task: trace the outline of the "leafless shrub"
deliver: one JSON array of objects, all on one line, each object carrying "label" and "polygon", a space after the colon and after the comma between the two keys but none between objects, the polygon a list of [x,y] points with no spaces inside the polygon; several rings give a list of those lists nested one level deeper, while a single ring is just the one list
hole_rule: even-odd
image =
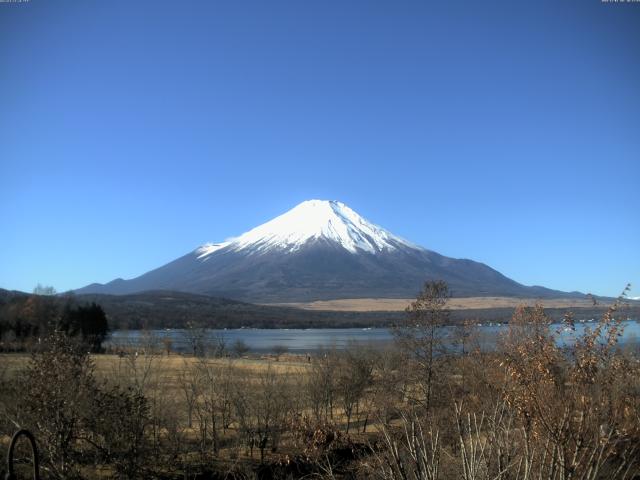
[{"label": "leafless shrub", "polygon": [[438,431],[429,426],[425,431],[421,422],[415,414],[403,414],[401,430],[396,431],[388,426],[383,426],[381,430],[383,442],[383,449],[374,453],[370,470],[373,476],[387,480],[395,479],[410,480],[438,480],[440,476],[440,466],[442,450],[440,443]]},{"label": "leafless shrub", "polygon": [[353,416],[359,417],[361,402],[373,380],[373,369],[374,365],[373,358],[367,350],[356,345],[353,345],[340,355],[336,383],[336,390],[346,418],[346,432],[349,432]]},{"label": "leafless shrub", "polygon": [[146,397],[132,389],[122,389],[118,387],[111,387],[97,390],[92,399],[92,415],[90,415],[82,438],[98,450],[102,460],[111,463],[120,478],[136,478],[142,474],[147,452],[146,445],[146,432],[150,418]]},{"label": "leafless shrub", "polygon": [[337,355],[335,351],[320,352],[320,353],[312,359],[311,368],[306,377],[305,391],[308,403],[311,410],[317,423],[327,423],[333,420],[333,411],[336,400],[337,393],[337,372],[338,366]]},{"label": "leafless shrub", "polygon": [[273,346],[272,350],[276,358],[276,361],[279,361],[281,356],[288,352],[288,348],[284,345],[277,345]]},{"label": "leafless shrub", "polygon": [[633,422],[631,411],[638,406],[638,399],[622,394],[630,370],[616,347],[622,324],[612,316],[618,307],[617,301],[603,316],[594,329],[587,328],[576,341],[574,346],[563,350],[558,345],[548,319],[540,306],[517,309],[505,343],[503,366],[507,375],[505,399],[514,408],[522,422],[525,474],[545,479],[570,478],[597,479],[605,475],[609,478],[625,478],[636,466],[634,455],[637,449],[629,440],[638,438],[638,424]]},{"label": "leafless shrub", "polygon": [[234,354],[238,357],[242,357],[247,354],[250,350],[250,347],[241,339],[237,339],[234,343],[232,347]]},{"label": "leafless shrub", "polygon": [[20,390],[20,400],[24,416],[22,426],[33,430],[44,452],[44,467],[52,478],[73,478],[79,476],[77,458],[80,454],[77,443],[81,436],[82,430],[91,413],[92,402],[97,390],[94,375],[94,365],[86,351],[73,341],[60,332],[54,332],[47,340],[41,350],[34,354],[24,373]]},{"label": "leafless shrub", "polygon": [[415,364],[413,383],[418,389],[418,395],[412,395],[414,401],[421,405],[427,412],[431,409],[435,384],[438,380],[437,357],[445,351],[439,328],[448,323],[450,313],[447,307],[449,293],[447,284],[442,281],[427,281],[414,302],[407,307],[405,320],[393,329],[398,344]]},{"label": "leafless shrub", "polygon": [[252,455],[256,446],[260,452],[260,461],[264,462],[266,449],[270,446],[272,451],[276,451],[279,445],[280,438],[287,423],[287,417],[290,412],[290,403],[287,393],[287,375],[277,374],[270,366],[258,374],[257,383],[253,386],[247,378],[235,383],[234,400],[235,411],[243,440]]}]

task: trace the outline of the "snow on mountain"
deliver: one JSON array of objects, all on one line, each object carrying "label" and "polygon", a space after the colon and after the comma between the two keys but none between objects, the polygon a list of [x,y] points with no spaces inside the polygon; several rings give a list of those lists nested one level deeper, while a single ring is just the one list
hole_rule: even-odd
[{"label": "snow on mountain", "polygon": [[220,243],[208,243],[201,246],[196,249],[195,253],[198,259],[204,259],[209,255],[229,245],[229,242],[224,242]]},{"label": "snow on mountain", "polygon": [[346,205],[337,201],[309,200],[301,203],[287,212],[225,243],[203,245],[196,250],[198,258],[203,259],[212,253],[223,248],[233,251],[251,250],[263,252],[275,249],[286,252],[295,252],[310,241],[322,239],[335,242],[351,253],[362,251],[369,253],[395,250],[400,246],[420,248],[380,227],[366,220]]}]

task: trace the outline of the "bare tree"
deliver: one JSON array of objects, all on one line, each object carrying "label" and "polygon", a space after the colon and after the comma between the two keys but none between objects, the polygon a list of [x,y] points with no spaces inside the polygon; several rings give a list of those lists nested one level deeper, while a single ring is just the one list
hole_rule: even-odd
[{"label": "bare tree", "polygon": [[440,479],[442,448],[438,431],[431,426],[425,429],[417,417],[413,414],[402,415],[402,426],[399,432],[383,424],[381,431],[384,450],[374,453],[370,467],[373,477],[385,480],[436,480]]},{"label": "bare tree", "polygon": [[232,348],[234,352],[237,357],[241,357],[245,355],[249,352],[250,348],[243,339],[237,339],[234,343]]},{"label": "bare tree", "polygon": [[33,356],[25,372],[21,389],[23,396],[19,399],[24,412],[24,426],[33,430],[44,448],[46,466],[52,478],[65,478],[72,477],[78,473],[78,466],[74,460],[78,450],[78,441],[91,411],[91,402],[97,391],[94,375],[94,365],[87,353],[80,345],[59,332],[55,332],[45,341],[43,350]]},{"label": "bare tree", "polygon": [[43,285],[39,283],[33,288],[33,293],[37,295],[50,296],[56,295],[57,293],[56,289],[54,287],[50,286]]},{"label": "bare tree", "polygon": [[172,350],[173,342],[170,336],[167,336],[163,337],[162,342],[164,349],[168,357],[170,355]]},{"label": "bare tree", "polygon": [[372,382],[373,363],[372,358],[365,349],[352,345],[341,357],[337,380],[337,390],[347,422],[346,428],[346,432],[349,433],[352,418],[354,414],[358,417],[360,402]]},{"label": "bare tree", "polygon": [[288,352],[288,348],[284,345],[276,345],[271,348],[273,352],[276,357],[276,361],[279,361],[281,356]]},{"label": "bare tree", "polygon": [[326,352],[321,352],[312,359],[311,368],[306,377],[306,384],[305,389],[310,407],[317,423],[327,423],[329,419],[333,419],[333,408],[335,403],[338,361],[338,357],[335,351],[330,351]]},{"label": "bare tree", "polygon": [[394,346],[378,351],[374,359],[375,365],[372,386],[370,394],[368,395],[370,404],[368,413],[373,415],[380,420],[383,424],[387,424],[403,402],[407,383],[406,364],[403,353],[398,350]]},{"label": "bare tree", "polygon": [[270,445],[272,451],[277,451],[281,435],[287,424],[286,420],[291,404],[287,394],[288,380],[286,375],[276,373],[270,366],[265,370],[259,373],[255,384],[246,378],[236,384],[234,403],[241,434],[251,453],[253,452],[253,448],[257,446],[260,452],[260,461],[264,462],[266,449]]},{"label": "bare tree", "polygon": [[211,354],[214,358],[218,358],[223,357],[227,354],[227,344],[226,339],[222,333],[216,333],[212,339],[211,344]]},{"label": "bare tree", "polygon": [[140,478],[143,474],[147,455],[146,440],[146,431],[150,421],[150,414],[146,398],[141,394],[130,389],[125,389],[114,387],[98,389],[92,399],[92,414],[88,416],[81,438],[89,443],[98,451],[100,460],[112,463],[120,478]]},{"label": "bare tree", "polygon": [[205,342],[206,338],[206,331],[205,326],[190,321],[186,323],[186,327],[184,333],[187,343],[193,356],[204,356],[206,348]]},{"label": "bare tree", "polygon": [[436,357],[444,351],[440,327],[448,323],[450,314],[447,305],[449,298],[448,285],[442,281],[428,281],[414,302],[407,306],[405,320],[394,328],[393,332],[400,347],[408,354],[410,361],[415,362],[417,367],[414,381],[420,390],[420,396],[416,399],[428,412],[431,408],[436,372]]},{"label": "bare tree", "polygon": [[218,365],[205,359],[201,359],[196,366],[200,387],[199,395],[200,417],[201,428],[205,436],[205,442],[208,435],[211,440],[211,445],[214,455],[217,455],[220,447],[220,430],[224,428],[226,419],[224,417],[226,409],[227,393],[228,387],[224,373],[224,369]]},{"label": "bare tree", "polygon": [[183,369],[180,372],[178,378],[178,384],[183,397],[187,415],[187,424],[188,428],[192,428],[193,424],[193,413],[200,391],[200,385],[198,381],[198,377],[192,365],[185,360]]}]

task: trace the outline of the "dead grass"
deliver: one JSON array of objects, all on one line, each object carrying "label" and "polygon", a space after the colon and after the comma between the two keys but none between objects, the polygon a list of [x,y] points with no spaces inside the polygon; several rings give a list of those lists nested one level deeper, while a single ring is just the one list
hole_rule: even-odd
[{"label": "dead grass", "polygon": [[[224,366],[232,362],[233,368],[251,375],[256,375],[270,368],[280,374],[300,373],[305,371],[310,367],[305,357],[293,355],[283,355],[278,362],[271,356],[255,358],[229,358],[207,359],[208,363],[215,365]],[[153,368],[162,371],[163,378],[177,378],[181,372],[192,367],[201,360],[196,357],[171,353],[171,355],[161,354],[153,355]],[[107,377],[127,360],[114,354],[91,355],[95,363],[97,377]],[[0,358],[1,367],[8,375],[12,375],[26,366],[30,358],[30,353],[1,353]],[[147,358],[141,354],[138,361],[142,365]]]},{"label": "dead grass", "polygon": [[[588,299],[546,299],[542,300],[533,298],[489,297],[467,297],[465,298],[451,298],[446,306],[453,310],[504,308],[514,308],[519,305],[526,304],[532,305],[539,302],[546,308],[589,308],[593,306],[592,301]],[[377,311],[403,311],[414,299],[368,298],[360,299],[342,299],[307,302],[281,303],[270,305],[286,306],[312,310],[341,311],[356,311],[360,312]]]}]

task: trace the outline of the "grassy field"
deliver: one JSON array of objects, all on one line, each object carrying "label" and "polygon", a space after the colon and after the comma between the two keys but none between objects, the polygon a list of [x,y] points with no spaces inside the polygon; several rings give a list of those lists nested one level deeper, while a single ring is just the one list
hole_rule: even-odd
[{"label": "grassy field", "polygon": [[[187,426],[187,407],[185,401],[185,388],[190,388],[188,382],[198,370],[204,368],[221,374],[226,370],[246,388],[260,390],[263,380],[269,371],[284,380],[290,395],[298,395],[300,382],[305,379],[310,368],[306,357],[293,355],[269,356],[259,356],[240,358],[200,358],[177,354],[156,353],[148,355],[125,355],[105,354],[91,355],[95,377],[100,386],[103,382],[125,386],[140,387],[148,400],[152,416],[156,418],[175,420],[180,426],[175,434],[180,436],[174,440],[180,442],[185,451],[183,461],[198,451],[201,424],[194,408],[192,428]],[[237,446],[240,441],[237,422],[233,422],[221,441],[221,449],[216,458],[220,461],[235,459],[231,463],[241,460],[251,464],[258,459],[257,446],[250,455],[247,448]],[[0,357],[0,381],[14,381],[21,377],[21,371],[29,365],[31,355],[27,353],[2,353]],[[105,467],[103,472],[89,468],[86,475],[90,478],[112,478],[113,469]],[[8,444],[13,427],[4,432],[0,432],[0,451]],[[163,422],[160,430],[166,444],[169,432]],[[266,451],[267,458],[277,459],[279,454]],[[340,423],[341,419],[339,414],[335,419]],[[248,394],[255,391],[244,390]]]},{"label": "grassy field", "polygon": [[[448,307],[453,310],[508,308],[513,308],[523,304],[533,305],[539,302],[546,308],[593,308],[593,302],[589,299],[547,299],[500,297],[468,297],[466,298],[450,298]],[[385,311],[403,311],[414,299],[365,298],[364,298],[362,299],[342,299],[310,302],[286,303],[276,304],[280,306],[286,306],[300,308],[308,310],[331,311],[351,311],[362,312]]]},{"label": "grassy field", "polygon": [[[309,367],[306,357],[288,354],[281,356],[278,361],[274,355],[267,355],[258,357],[205,359],[208,364],[222,367],[232,363],[233,367],[239,371],[250,375],[262,372],[270,368],[276,373],[298,373],[306,371]],[[192,356],[173,353],[169,355],[163,354],[148,356],[140,355],[139,363],[152,362],[154,368],[160,370],[165,378],[177,378],[181,372],[194,366],[202,360]],[[114,354],[100,354],[90,356],[94,360],[96,376],[104,378],[109,376],[120,368],[129,360]],[[8,375],[13,375],[28,364],[31,354],[23,353],[1,353],[0,358],[0,368]]]}]

